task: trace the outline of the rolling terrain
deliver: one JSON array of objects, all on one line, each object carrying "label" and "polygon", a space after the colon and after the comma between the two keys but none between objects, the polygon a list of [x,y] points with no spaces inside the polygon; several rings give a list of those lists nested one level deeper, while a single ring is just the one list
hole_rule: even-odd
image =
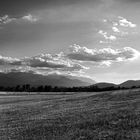
[{"label": "rolling terrain", "polygon": [[135,87],[139,87],[140,85],[140,80],[129,80],[127,81],[126,81],[120,84],[120,87],[124,87],[129,88],[135,86]]},{"label": "rolling terrain", "polygon": [[112,83],[107,83],[104,82],[100,83],[94,84],[96,87],[97,85],[97,87],[102,89],[103,88],[111,87],[115,87],[119,86]]},{"label": "rolling terrain", "polygon": [[77,86],[75,87],[84,86],[88,86],[95,83],[96,82],[88,78],[83,77],[71,76],[65,76],[56,74],[52,74],[44,76],[40,74],[29,73],[25,72],[11,72],[9,73],[0,73],[0,86],[8,87],[9,85],[12,86],[22,85],[26,84],[30,84],[30,85],[35,87],[38,86],[43,85],[43,86],[47,85],[54,86],[52,87],[57,86],[70,87]]},{"label": "rolling terrain", "polygon": [[0,98],[0,139],[3,140],[67,140],[130,140],[140,140],[140,89],[134,89],[132,90],[122,90],[105,92],[77,93],[56,93],[28,94],[24,93],[21,95],[18,93],[10,93],[8,96],[8,93],[1,93]]},{"label": "rolling terrain", "polygon": [[129,80],[127,81],[126,81],[120,84],[108,83],[104,82],[96,83],[92,86],[94,86],[94,85],[102,89],[102,88],[115,87],[113,88],[118,87],[124,88],[122,87],[126,88],[139,87],[140,87],[140,80]]}]

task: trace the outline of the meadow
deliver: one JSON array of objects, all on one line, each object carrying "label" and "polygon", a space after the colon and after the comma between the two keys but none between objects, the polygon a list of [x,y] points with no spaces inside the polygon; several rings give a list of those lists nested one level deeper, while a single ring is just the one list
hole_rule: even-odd
[{"label": "meadow", "polygon": [[130,90],[107,91],[103,92],[87,92],[57,93],[9,93],[1,92],[0,95],[0,140],[140,140],[140,89],[132,89]]}]

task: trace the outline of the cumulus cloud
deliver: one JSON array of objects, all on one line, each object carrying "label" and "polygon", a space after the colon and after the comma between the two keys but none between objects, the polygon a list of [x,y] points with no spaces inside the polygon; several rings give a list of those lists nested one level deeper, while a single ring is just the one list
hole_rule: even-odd
[{"label": "cumulus cloud", "polygon": [[59,53],[61,54],[54,54],[56,55],[48,54],[42,54],[37,56],[31,57],[27,57],[20,59],[8,57],[0,56],[0,65],[6,66],[10,65],[11,67],[15,66],[17,68],[21,67],[28,68],[28,69],[31,68],[35,70],[36,68],[36,70],[41,69],[47,71],[47,70],[52,71],[56,70],[63,71],[80,71],[84,69],[86,69],[88,68],[76,62],[71,61],[71,60],[66,58],[63,53]]},{"label": "cumulus cloud", "polygon": [[99,30],[99,32],[98,33],[102,35],[106,40],[114,41],[118,38],[116,36],[112,35],[108,35],[108,33],[103,31],[104,30]]},{"label": "cumulus cloud", "polygon": [[25,64],[23,65],[27,65],[33,67],[37,67],[44,68],[42,67],[50,68],[63,70],[72,71],[78,70],[85,69],[85,67],[68,59],[65,58],[63,53],[59,53],[61,54],[50,55],[52,54],[43,54],[33,57],[24,59],[23,63]]},{"label": "cumulus cloud", "polygon": [[119,19],[119,25],[125,27],[135,28],[136,26],[137,25],[133,23],[124,18],[120,16],[118,17]]},{"label": "cumulus cloud", "polygon": [[116,27],[112,27],[112,30],[117,33],[120,33],[120,30]]},{"label": "cumulus cloud", "polygon": [[16,63],[20,62],[20,59],[9,57],[5,57],[0,55],[0,65],[12,64],[16,64]]},{"label": "cumulus cloud", "polygon": [[70,53],[66,56],[70,59],[73,59],[74,60],[86,62],[87,61],[92,62],[96,62],[101,64],[102,63],[109,65],[113,62],[127,61],[136,59],[139,55],[140,57],[140,52],[139,52],[136,50],[130,47],[124,47],[123,49],[119,49],[105,48],[97,50],[98,49],[89,49],[85,47],[82,47],[78,45],[73,45],[75,46],[71,46],[71,53]]},{"label": "cumulus cloud", "polygon": [[0,54],[0,66],[4,68],[5,68],[6,72],[14,71],[24,72],[28,72],[32,71],[32,72],[45,75],[53,73],[70,74],[79,74],[90,68],[84,66],[88,64],[86,62],[90,63],[94,66],[96,67],[104,65],[109,66],[114,62],[119,62],[132,61],[139,57],[140,56],[140,52],[130,47],[126,47],[122,49],[102,48],[104,49],[90,49],[86,47],[82,47],[76,44],[70,47],[70,51],[68,53],[50,54],[41,54],[36,56],[30,57],[21,58],[21,59],[9,57],[1,56]]},{"label": "cumulus cloud", "polygon": [[[104,28],[106,29],[102,30],[99,30],[98,33],[104,37],[105,41],[104,40],[100,40],[100,43],[112,43],[112,41],[116,41],[118,39],[122,38],[124,36],[129,35],[130,29],[135,28],[138,26],[125,18],[120,16],[119,16],[111,19],[103,19],[102,22],[103,22],[105,27]],[[131,30],[131,34],[133,33],[137,33],[136,32],[132,32]]]},{"label": "cumulus cloud", "polygon": [[121,26],[119,27],[125,27],[134,28],[138,26],[127,19],[121,16],[118,16],[117,19],[116,18],[113,22],[112,20],[112,25],[115,27],[119,26],[117,27]]},{"label": "cumulus cloud", "polygon": [[36,22],[38,19],[30,14],[27,15],[22,17],[23,20],[26,20],[32,22]]}]

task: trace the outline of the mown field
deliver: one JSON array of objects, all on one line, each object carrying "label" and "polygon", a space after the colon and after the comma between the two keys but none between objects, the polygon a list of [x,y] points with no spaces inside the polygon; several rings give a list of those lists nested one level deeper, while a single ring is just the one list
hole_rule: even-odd
[{"label": "mown field", "polygon": [[0,140],[140,140],[140,89],[132,89],[134,90],[111,91],[107,92],[93,93],[50,93],[36,94],[28,95],[19,93],[15,94],[11,93],[1,93],[0,98]]}]

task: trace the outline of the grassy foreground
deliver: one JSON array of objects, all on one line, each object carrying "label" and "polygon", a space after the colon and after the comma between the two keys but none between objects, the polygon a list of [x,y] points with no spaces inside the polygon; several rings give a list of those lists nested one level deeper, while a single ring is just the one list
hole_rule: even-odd
[{"label": "grassy foreground", "polygon": [[108,92],[94,93],[46,93],[46,95],[0,95],[0,140],[140,140],[140,89],[132,89],[134,90],[111,91]]}]

